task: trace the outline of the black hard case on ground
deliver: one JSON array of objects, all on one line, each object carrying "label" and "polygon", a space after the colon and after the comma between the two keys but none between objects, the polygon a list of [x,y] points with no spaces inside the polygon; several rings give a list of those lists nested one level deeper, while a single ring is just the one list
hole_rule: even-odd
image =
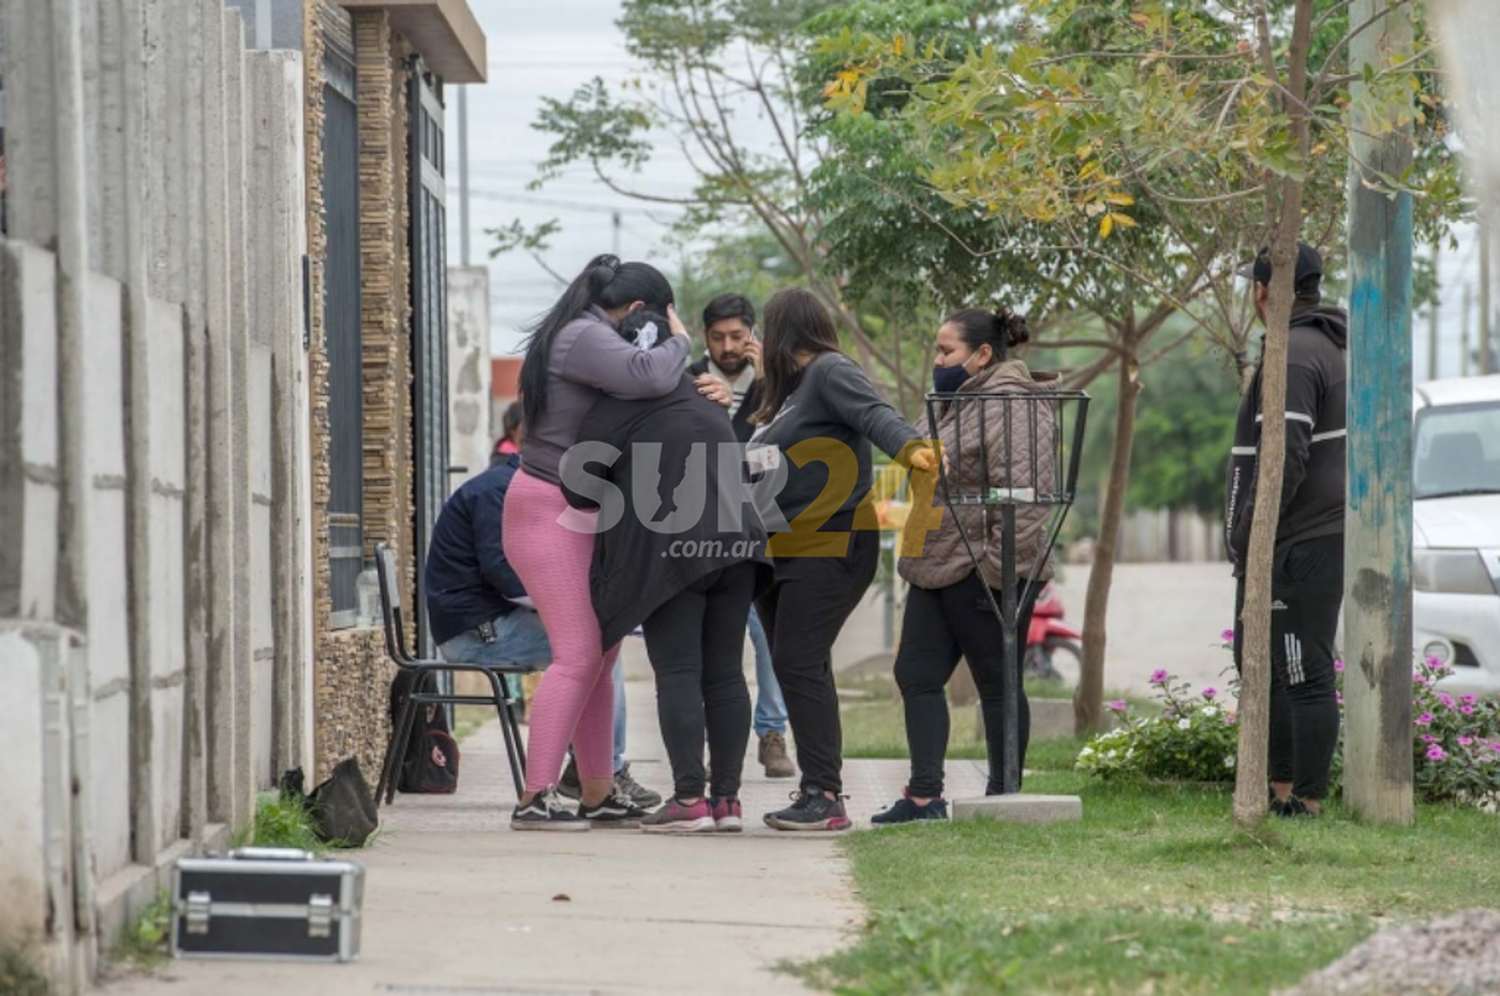
[{"label": "black hard case on ground", "polygon": [[244,848],[228,855],[178,859],[173,872],[172,955],[183,958],[292,958],[338,961],[352,961],[359,953],[364,867],[356,861],[321,859],[305,851],[273,848]]}]

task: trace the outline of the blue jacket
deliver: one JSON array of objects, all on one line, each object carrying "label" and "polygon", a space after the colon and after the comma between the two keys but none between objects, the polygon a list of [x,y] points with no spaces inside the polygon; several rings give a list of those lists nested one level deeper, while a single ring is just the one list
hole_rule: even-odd
[{"label": "blue jacket", "polygon": [[445,503],[433,529],[425,570],[427,608],[433,639],[440,644],[517,608],[509,599],[526,596],[524,587],[505,557],[502,536],[502,519],[506,492],[520,464],[519,455],[515,455],[464,483]]}]

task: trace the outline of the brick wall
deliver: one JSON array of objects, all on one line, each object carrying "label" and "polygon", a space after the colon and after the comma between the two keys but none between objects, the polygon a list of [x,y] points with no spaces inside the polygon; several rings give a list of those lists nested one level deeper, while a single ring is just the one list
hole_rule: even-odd
[{"label": "brick wall", "polygon": [[[352,16],[358,94],[361,269],[361,370],[363,386],[363,527],[367,559],[378,542],[390,542],[397,552],[405,606],[414,600],[411,377],[407,183],[406,43],[392,31],[385,11],[361,11]],[[313,478],[315,582],[314,777],[325,777],[335,763],[355,756],[373,784],[389,736],[388,687],[394,668],[385,655],[382,632],[369,629],[334,631],[326,626],[330,609],[327,517],[330,481],[326,467],[329,442],[327,367],[322,309],[322,271],[313,265]],[[308,78],[309,230],[314,260],[321,260],[324,244],[321,196],[322,36],[327,0],[309,2]]]}]

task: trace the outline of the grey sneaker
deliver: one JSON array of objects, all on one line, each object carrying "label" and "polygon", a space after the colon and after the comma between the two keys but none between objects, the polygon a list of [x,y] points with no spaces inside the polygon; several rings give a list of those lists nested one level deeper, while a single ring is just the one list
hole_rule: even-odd
[{"label": "grey sneaker", "polygon": [[784,735],[773,731],[761,736],[758,751],[758,761],[764,767],[766,778],[789,778],[795,776],[797,772],[796,766],[788,755]]},{"label": "grey sneaker", "polygon": [[527,806],[517,805],[510,820],[511,829],[518,831],[585,831],[591,828],[591,822],[564,808],[558,799],[555,790],[550,789],[543,792],[538,792]]},{"label": "grey sneaker", "polygon": [[788,808],[764,815],[764,822],[773,829],[785,831],[842,831],[851,828],[853,824],[847,815],[842,798],[829,799],[820,791],[813,792],[799,791],[791,794],[793,804]]},{"label": "grey sneaker", "polygon": [[615,788],[616,794],[623,797],[635,806],[643,810],[652,810],[662,805],[663,797],[658,793],[650,790],[639,784],[630,773],[630,766],[627,761],[615,776]]}]

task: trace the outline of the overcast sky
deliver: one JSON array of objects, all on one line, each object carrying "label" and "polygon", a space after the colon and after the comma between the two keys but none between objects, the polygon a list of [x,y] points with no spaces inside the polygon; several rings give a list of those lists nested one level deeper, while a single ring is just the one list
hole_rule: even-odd
[{"label": "overcast sky", "polygon": [[[529,3],[512,0],[468,0],[488,37],[489,83],[468,88],[471,207],[471,262],[491,264],[491,343],[494,356],[510,354],[520,341],[517,330],[550,305],[562,288],[528,256],[519,252],[489,262],[490,239],[483,231],[518,219],[531,226],[555,217],[563,226],[546,258],[551,267],[571,277],[593,254],[617,250],[623,258],[647,259],[670,270],[674,260],[661,251],[671,208],[659,209],[614,195],[581,169],[548,184],[539,192],[525,190],[550,143],[548,136],[530,129],[543,97],[565,98],[597,74],[613,84],[633,74],[615,22],[620,12],[620,0],[557,0]],[[1458,375],[1462,284],[1477,281],[1477,253],[1466,232],[1460,251],[1442,259],[1441,276],[1445,291],[1441,319],[1438,376]],[[639,186],[658,194],[683,194],[690,190],[694,176],[675,148],[660,148]],[[459,221],[457,95],[452,89],[448,96],[450,262],[457,265],[462,259]],[[1428,379],[1426,315],[1414,319],[1414,376]],[[610,221],[613,210],[619,210],[622,223],[617,236]]]},{"label": "overcast sky", "polygon": [[[473,264],[491,264],[492,352],[498,357],[514,350],[520,338],[515,331],[555,301],[561,287],[525,253],[515,253],[490,261],[487,254],[494,240],[483,232],[518,219],[530,226],[556,217],[562,227],[546,260],[557,271],[572,277],[593,255],[616,249],[611,211],[620,210],[619,255],[670,265],[660,252],[672,209],[659,209],[615,195],[582,170],[548,183],[540,192],[525,190],[550,143],[550,137],[531,128],[543,97],[565,98],[597,74],[611,84],[628,77],[631,66],[615,24],[620,8],[619,0],[563,0],[528,4],[515,0],[469,0],[488,37],[489,83],[468,88],[470,183],[470,251]],[[461,262],[458,185],[458,98],[452,90],[448,97],[450,263]],[[640,186],[657,193],[680,194],[691,188],[693,177],[685,162],[669,148],[659,153]]]}]

